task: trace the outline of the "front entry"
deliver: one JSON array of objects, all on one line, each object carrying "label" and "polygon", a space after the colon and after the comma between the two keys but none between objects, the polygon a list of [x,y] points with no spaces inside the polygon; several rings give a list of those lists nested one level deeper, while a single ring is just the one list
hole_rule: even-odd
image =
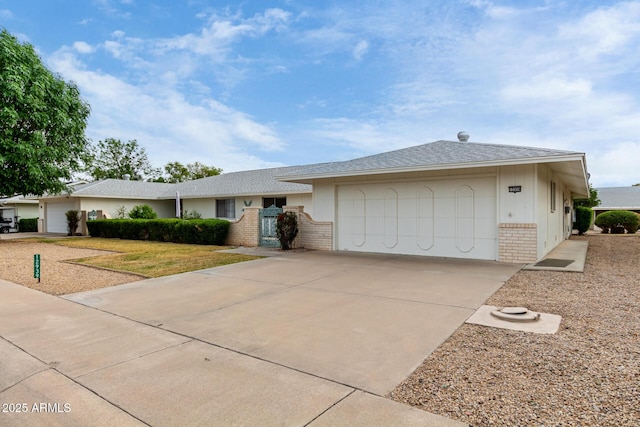
[{"label": "front entry", "polygon": [[273,205],[271,206],[260,210],[259,215],[260,232],[259,245],[265,247],[272,247],[276,248],[281,246],[276,234],[276,224],[278,215],[282,213],[284,210]]}]

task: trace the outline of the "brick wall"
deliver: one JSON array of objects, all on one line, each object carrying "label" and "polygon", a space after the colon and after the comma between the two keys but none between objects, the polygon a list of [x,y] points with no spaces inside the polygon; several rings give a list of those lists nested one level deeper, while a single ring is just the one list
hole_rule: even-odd
[{"label": "brick wall", "polygon": [[298,218],[298,225],[299,231],[298,236],[294,242],[294,247],[319,250],[333,250],[333,223],[330,221],[314,221],[308,214],[304,212],[302,206],[285,206],[284,211],[292,211],[296,213]]},{"label": "brick wall", "polygon": [[[321,250],[333,250],[333,223],[329,221],[314,221],[304,210],[303,206],[285,206],[283,210],[295,212],[298,218],[298,224],[299,232],[293,244],[293,248],[301,248]],[[242,217],[235,221],[231,221],[229,233],[225,242],[226,245],[235,246],[255,247],[259,246],[259,207],[246,207]]]},{"label": "brick wall", "polygon": [[226,245],[234,246],[257,247],[259,244],[259,207],[245,207],[243,215],[237,220],[231,222],[228,235],[225,241]]},{"label": "brick wall", "polygon": [[537,228],[536,224],[526,223],[504,223],[499,225],[499,234],[498,238],[499,252],[498,261],[502,262],[517,263],[532,263],[537,261]]}]

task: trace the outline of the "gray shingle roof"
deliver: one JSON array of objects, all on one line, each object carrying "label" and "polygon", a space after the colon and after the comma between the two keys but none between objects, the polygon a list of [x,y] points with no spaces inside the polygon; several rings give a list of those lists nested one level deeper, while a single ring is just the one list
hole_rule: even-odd
[{"label": "gray shingle roof", "polygon": [[181,198],[188,198],[245,195],[257,195],[303,193],[312,193],[312,185],[277,181],[275,177],[280,175],[299,171],[304,166],[294,166],[292,167],[284,167],[227,173],[216,176],[181,183],[171,190],[173,194],[165,193],[165,198],[175,197],[175,191],[179,191]]},{"label": "gray shingle roof", "polygon": [[81,184],[74,186],[71,195],[78,197],[105,197],[109,198],[144,199],[157,199],[172,188],[174,188],[175,184],[111,179],[104,180]]},{"label": "gray shingle roof", "polygon": [[631,186],[629,187],[609,187],[597,188],[598,196],[601,202],[595,209],[640,209],[640,186]]},{"label": "gray shingle roof", "polygon": [[531,160],[540,158],[561,157],[575,155],[583,155],[583,153],[542,148],[450,141],[437,141],[434,142],[369,156],[347,161],[311,165],[282,175],[281,179],[289,179],[295,177],[325,177],[346,175],[354,173],[417,168],[435,168],[440,166],[469,165],[479,166],[483,163],[512,161],[519,160]]}]

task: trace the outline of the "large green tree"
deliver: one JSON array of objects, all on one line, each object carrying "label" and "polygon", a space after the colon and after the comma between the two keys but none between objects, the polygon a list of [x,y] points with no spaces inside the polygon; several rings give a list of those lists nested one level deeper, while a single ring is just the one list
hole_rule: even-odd
[{"label": "large green tree", "polygon": [[176,183],[218,175],[222,172],[222,169],[211,166],[208,166],[198,162],[187,164],[186,166],[179,162],[170,162],[164,166],[165,176],[158,178],[157,181],[162,182]]},{"label": "large green tree", "polygon": [[0,34],[0,196],[12,196],[18,194],[30,194],[59,193],[66,189],[66,184],[80,168],[82,157],[87,145],[85,134],[86,122],[90,112],[89,105],[81,98],[77,85],[65,81],[45,67],[31,44],[20,42],[5,29]]},{"label": "large green tree", "polygon": [[111,178],[118,179],[124,179],[126,175],[132,180],[137,180],[152,179],[158,175],[159,171],[152,166],[149,161],[145,149],[138,144],[136,140],[130,140],[126,142],[113,138],[106,138],[106,139],[90,146],[90,154],[86,162],[86,170],[94,179],[98,180]]}]

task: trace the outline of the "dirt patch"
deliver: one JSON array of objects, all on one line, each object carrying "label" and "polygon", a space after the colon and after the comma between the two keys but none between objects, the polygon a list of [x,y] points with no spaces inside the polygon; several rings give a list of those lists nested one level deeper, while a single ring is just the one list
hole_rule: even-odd
[{"label": "dirt patch", "polygon": [[[20,240],[1,240],[0,245],[0,278],[51,294],[56,295],[85,291],[141,280],[142,276],[99,269],[65,262],[74,259],[98,256],[112,252],[88,249],[71,248],[48,243],[38,243]],[[41,284],[33,276],[33,264],[34,254],[40,254],[41,260]]]},{"label": "dirt patch", "polygon": [[640,270],[637,263],[640,258],[640,236],[593,235],[579,238],[588,240],[590,244],[584,273],[573,273],[546,271],[519,271],[486,304],[501,306],[525,306],[534,311],[561,315],[563,319],[558,332],[553,335],[543,335],[465,324],[441,346],[407,379],[389,395],[392,399],[476,426],[554,425],[575,426],[637,426],[640,418]]}]

